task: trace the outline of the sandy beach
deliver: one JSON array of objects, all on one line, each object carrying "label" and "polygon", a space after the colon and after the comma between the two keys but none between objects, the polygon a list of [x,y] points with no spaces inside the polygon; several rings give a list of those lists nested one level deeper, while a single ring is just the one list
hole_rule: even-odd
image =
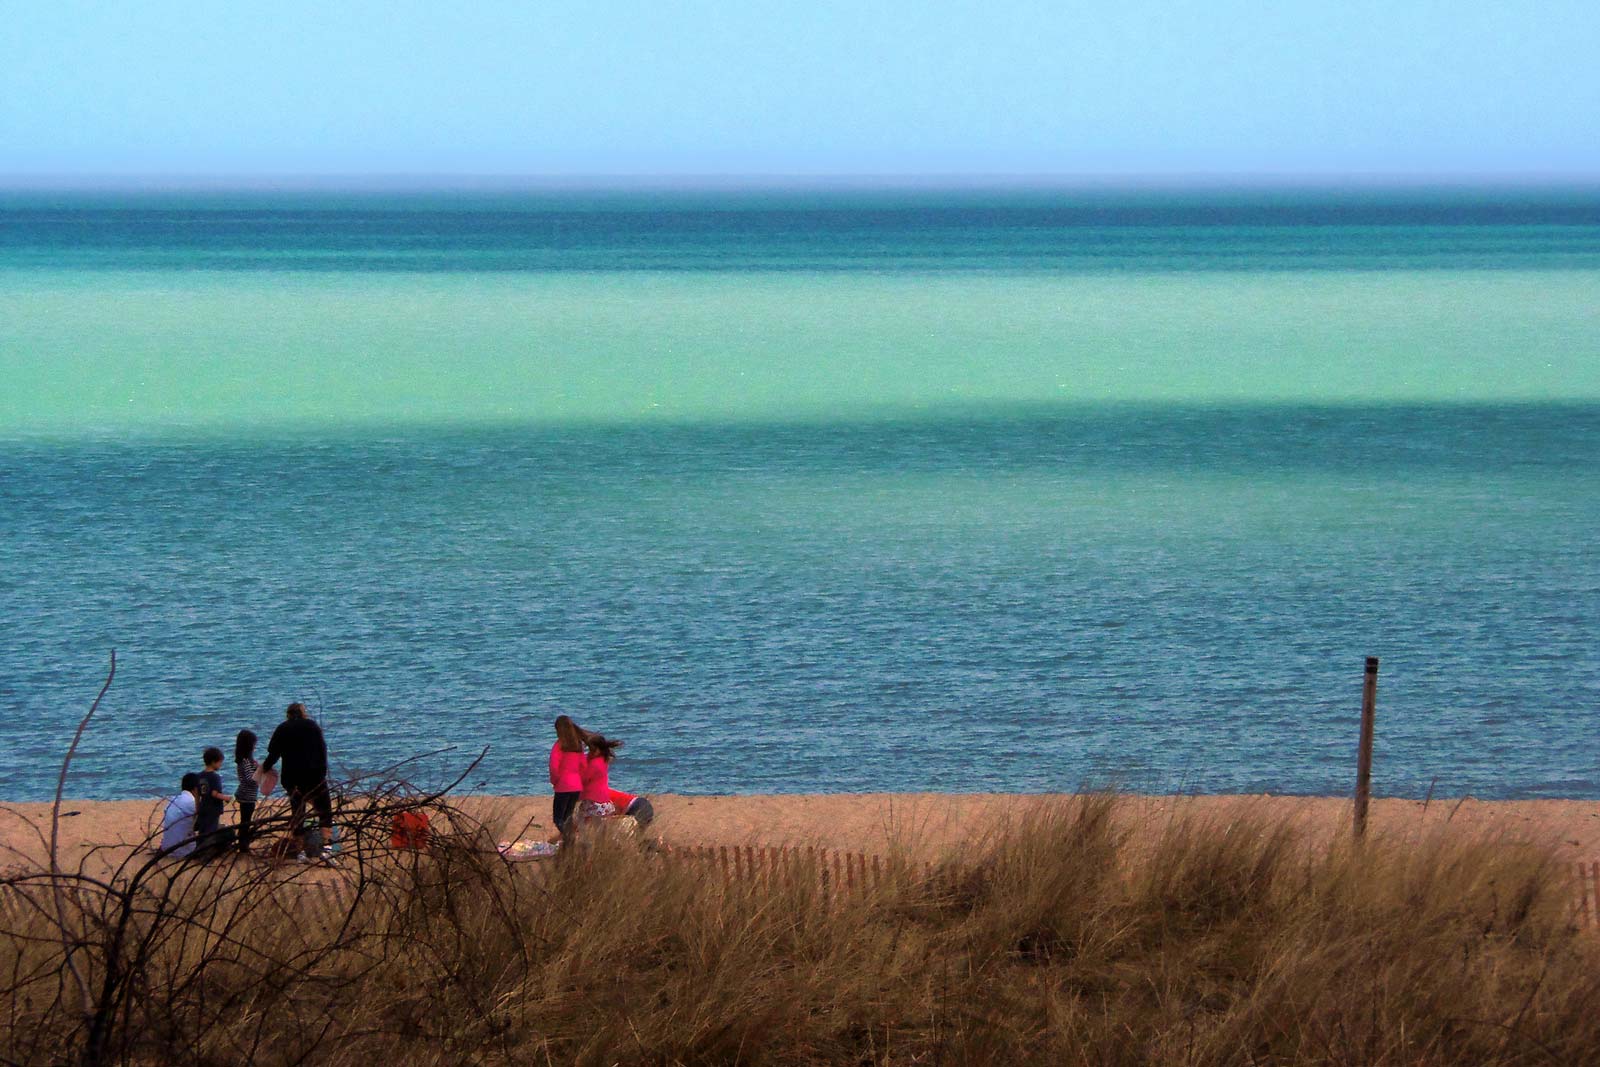
[{"label": "sandy beach", "polygon": [[[969,842],[986,827],[1046,798],[1032,794],[867,794],[694,796],[660,795],[651,798],[657,814],[655,831],[670,843],[688,845],[800,844],[878,854],[903,847],[930,858]],[[1469,798],[1421,800],[1374,799],[1369,822],[1373,834],[1421,837],[1440,831],[1549,846],[1564,861],[1600,860],[1600,801],[1576,800],[1485,801]],[[1338,797],[1128,795],[1120,812],[1131,828],[1159,827],[1166,820],[1185,815],[1224,822],[1244,817],[1287,820],[1310,837],[1330,839],[1349,828],[1352,802]],[[147,837],[158,822],[162,802],[149,800],[64,802],[60,826],[62,863],[72,868],[93,851],[93,866],[112,866]],[[541,837],[550,834],[550,799],[545,796],[470,796],[457,799],[461,808],[505,837]],[[0,807],[0,870],[42,859],[49,830],[50,804],[24,803]]]},{"label": "sandy beach", "polygon": [[[1336,797],[1127,795],[1112,810],[1130,837],[1114,844],[1094,831],[1078,839],[1058,820],[981,852],[982,837],[1063,795],[887,794],[653,796],[659,834],[689,862],[672,863],[632,848],[581,850],[571,863],[474,863],[445,848],[423,862],[358,863],[349,851],[329,865],[267,867],[260,859],[160,866],[139,892],[0,896],[8,972],[37,975],[0,1005],[19,1025],[0,1029],[8,1062],[55,1063],[76,1037],[68,959],[123,959],[154,944],[125,986],[128,1040],[165,1042],[146,1062],[176,1062],[219,1032],[259,1063],[308,1062],[307,1050],[365,1048],[360,1060],[452,1065],[480,1043],[479,1005],[507,1005],[528,1023],[501,1029],[508,1044],[485,1064],[683,1062],[910,1065],[1069,1062],[1222,1067],[1252,1059],[1284,1064],[1372,1063],[1435,1067],[1597,1063],[1600,1028],[1593,1015],[1595,884],[1560,866],[1600,857],[1600,801],[1375,800],[1369,866],[1350,851],[1315,852],[1350,831],[1351,801]],[[97,877],[128,859],[159,813],[160,801],[68,802],[61,815],[63,867]],[[469,796],[435,817],[438,827],[460,815],[500,838],[549,834],[549,796]],[[819,867],[771,856],[741,869],[720,846],[787,844],[876,855],[902,848],[931,860],[945,852],[965,869],[933,872],[837,855]],[[37,869],[51,806],[37,803],[0,808],[0,865]],[[247,1016],[184,999],[189,974],[256,1005]],[[1168,839],[1160,866],[1137,867],[1170,819],[1201,828]],[[1276,822],[1303,831],[1303,851],[1249,831]],[[82,917],[71,935],[57,939],[45,899]],[[1553,848],[1554,867],[1511,845],[1524,841]],[[304,1025],[298,1004],[325,1012],[322,1029]],[[126,900],[132,924],[103,920]],[[1480,1015],[1502,1025],[1457,1027]],[[448,1042],[425,1028],[444,1019]]]}]

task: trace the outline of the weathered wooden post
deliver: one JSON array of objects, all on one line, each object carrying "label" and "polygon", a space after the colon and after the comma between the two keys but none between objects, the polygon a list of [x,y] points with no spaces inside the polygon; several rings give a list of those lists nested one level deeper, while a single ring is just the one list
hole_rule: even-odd
[{"label": "weathered wooden post", "polygon": [[1367,656],[1365,664],[1357,775],[1354,806],[1354,834],[1357,839],[1364,837],[1366,826],[1370,796],[1372,752],[1375,726],[1375,700],[1379,658],[1374,656]]}]

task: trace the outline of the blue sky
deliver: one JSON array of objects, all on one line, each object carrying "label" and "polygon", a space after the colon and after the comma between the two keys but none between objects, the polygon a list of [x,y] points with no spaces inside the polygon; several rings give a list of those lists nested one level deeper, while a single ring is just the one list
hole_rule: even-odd
[{"label": "blue sky", "polygon": [[572,2],[183,4],[158,0],[123,5],[25,0],[0,8],[0,174],[12,176],[159,175],[1130,175],[1476,175],[1592,178],[1600,173],[1600,8],[1591,0],[1505,3],[1398,0],[1307,3],[1228,0],[1120,0],[1114,3],[940,2]]}]

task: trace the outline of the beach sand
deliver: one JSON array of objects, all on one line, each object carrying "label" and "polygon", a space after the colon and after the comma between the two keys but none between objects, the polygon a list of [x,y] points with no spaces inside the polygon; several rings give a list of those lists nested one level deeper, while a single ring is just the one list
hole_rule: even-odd
[{"label": "beach sand", "polygon": [[[651,797],[658,818],[652,830],[674,845],[808,845],[878,854],[905,847],[928,859],[961,846],[998,820],[1013,816],[1043,797],[992,794],[830,794],[822,795],[688,796],[666,795]],[[1421,801],[1382,798],[1373,800],[1369,823],[1372,834],[1418,837],[1440,831],[1547,845],[1564,861],[1600,860],[1600,801],[1572,800],[1483,801],[1470,798]],[[1352,804],[1348,798],[1266,796],[1127,796],[1123,798],[1119,814],[1133,830],[1158,828],[1172,818],[1186,815],[1225,823],[1243,817],[1288,820],[1313,839],[1330,839],[1349,830]],[[60,826],[62,864],[70,870],[90,856],[89,870],[110,870],[158,826],[162,801],[65,801]],[[502,837],[544,837],[550,833],[550,797],[457,797],[457,804]],[[50,822],[49,803],[21,803],[0,807],[0,872],[43,861]]]}]

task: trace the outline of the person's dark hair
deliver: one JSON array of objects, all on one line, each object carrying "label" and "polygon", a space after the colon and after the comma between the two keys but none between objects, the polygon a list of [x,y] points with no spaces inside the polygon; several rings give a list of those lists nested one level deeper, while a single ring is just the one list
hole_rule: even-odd
[{"label": "person's dark hair", "polygon": [[256,734],[252,730],[245,729],[238,732],[236,739],[234,757],[236,763],[253,756],[257,740]]},{"label": "person's dark hair", "polygon": [[202,757],[203,763],[208,764],[222,761],[223,757],[223,753],[220,748],[213,746],[206,748],[203,752]]},{"label": "person's dark hair", "polygon": [[586,742],[591,735],[580,727],[566,715],[560,715],[555,720],[554,724],[559,746],[563,751],[583,753]]},{"label": "person's dark hair", "polygon": [[599,734],[589,734],[587,738],[588,756],[601,758],[609,764],[614,759],[616,750],[623,746],[623,741],[615,739],[608,739]]},{"label": "person's dark hair", "polygon": [[187,772],[182,777],[180,787],[181,791],[193,791],[198,789],[200,785],[200,775],[196,772]]},{"label": "person's dark hair", "polygon": [[286,717],[294,719],[303,719],[307,717],[307,710],[304,704],[300,702],[294,702],[289,704],[286,710]]}]

